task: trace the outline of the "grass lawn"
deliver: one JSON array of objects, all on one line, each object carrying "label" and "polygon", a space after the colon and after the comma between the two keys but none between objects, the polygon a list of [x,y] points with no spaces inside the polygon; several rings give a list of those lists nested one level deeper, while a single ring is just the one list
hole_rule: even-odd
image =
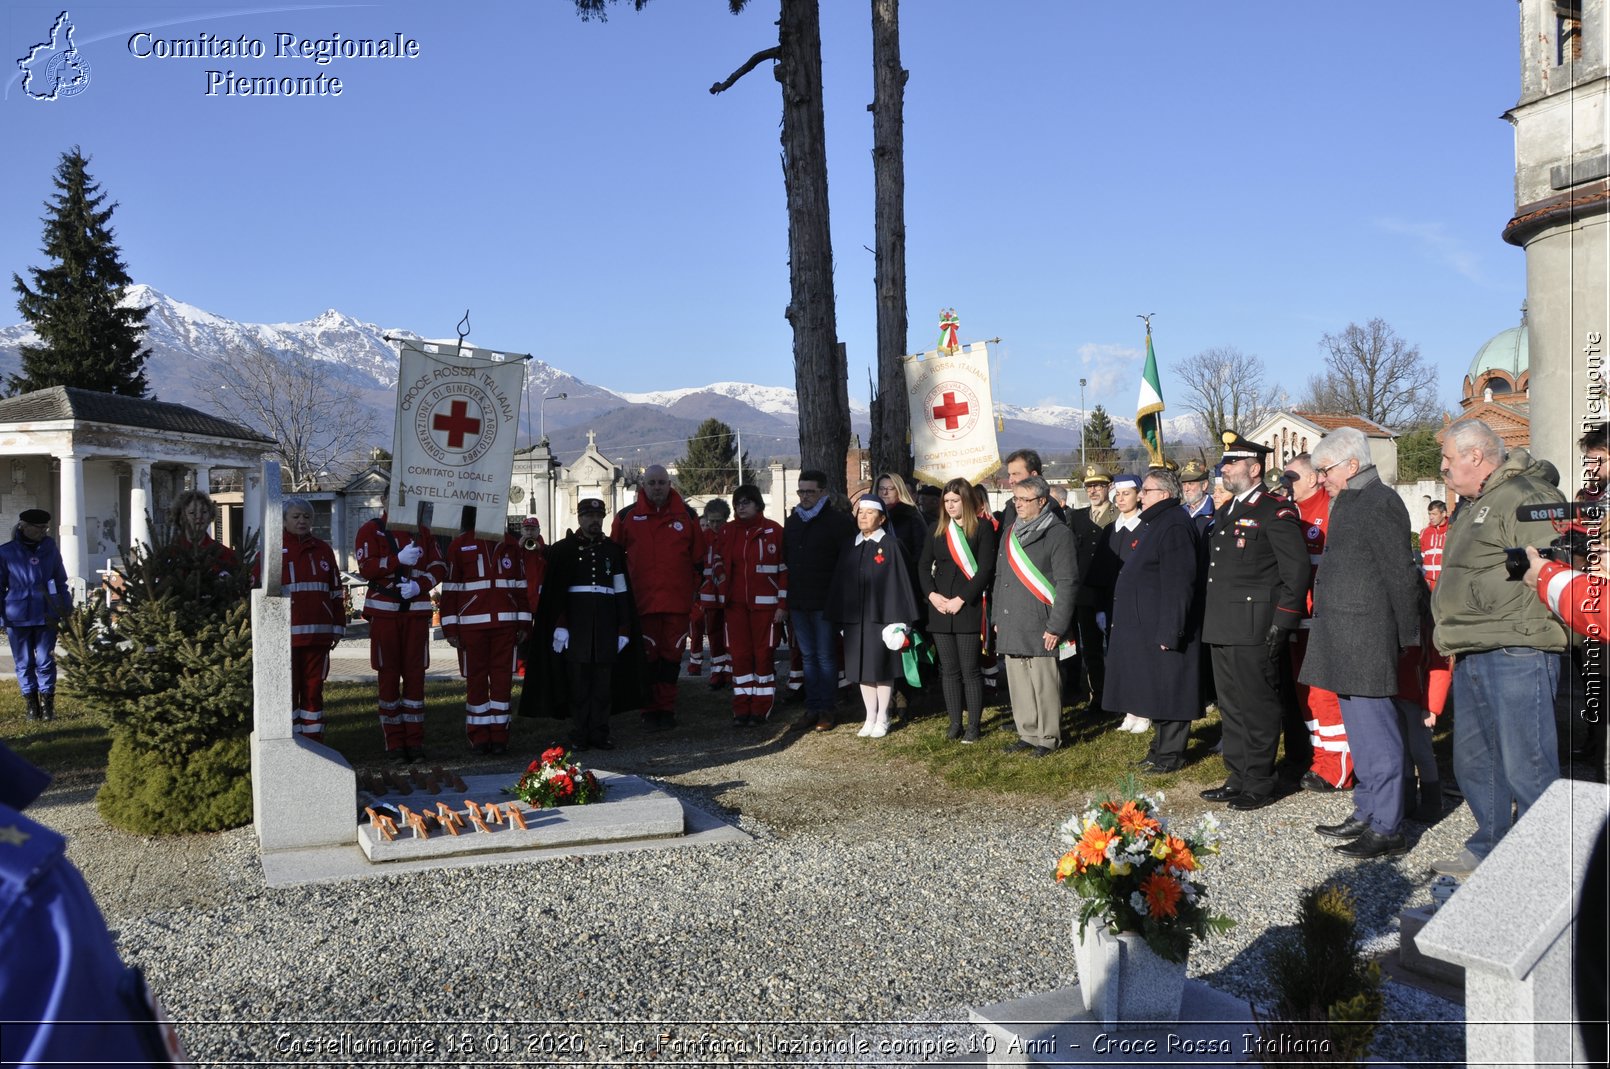
[{"label": "grass lawn", "polygon": [[[877,743],[852,738],[861,715],[857,699],[853,709],[839,709],[840,726],[829,736],[797,735],[792,745],[832,744],[837,760],[845,753],[869,764],[897,760],[915,762],[952,787],[1058,799],[1071,792],[1109,789],[1145,755],[1151,736],[1115,732],[1118,716],[1090,718],[1078,707],[1064,715],[1065,746],[1043,760],[1002,755],[1002,747],[1015,738],[1010,711],[1004,704],[986,707],[981,743],[966,746],[946,739],[947,718],[941,713],[906,721]],[[103,769],[110,743],[104,724],[64,695],[57,699],[57,719],[48,723],[25,721],[23,700],[14,688],[0,688],[0,738],[31,762],[53,772]],[[681,685],[678,729],[666,735],[647,735],[632,712],[614,718],[617,743],[626,749],[641,741],[660,749],[686,748],[691,754],[722,746],[751,747],[763,733],[781,737],[804,710],[801,705],[779,703],[771,724],[739,734],[730,722],[729,691],[711,692],[700,678],[684,678]],[[341,682],[326,686],[326,741],[360,770],[388,765],[375,713],[373,683]],[[462,766],[487,760],[470,753],[463,731],[463,687],[457,680],[427,683],[426,742],[430,765]],[[1223,758],[1211,751],[1222,729],[1215,713],[1193,724],[1184,768],[1177,773],[1141,776],[1143,783],[1162,788],[1224,782]],[[513,718],[510,754],[518,760],[568,738],[567,725],[559,720]],[[1440,763],[1448,769],[1452,730],[1444,717],[1435,738]]]}]

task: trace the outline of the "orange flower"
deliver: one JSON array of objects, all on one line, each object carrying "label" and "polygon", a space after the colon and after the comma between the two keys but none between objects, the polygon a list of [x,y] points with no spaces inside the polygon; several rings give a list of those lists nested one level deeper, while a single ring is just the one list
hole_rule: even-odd
[{"label": "orange flower", "polygon": [[1167,837],[1168,855],[1165,861],[1166,868],[1181,873],[1194,871],[1198,867],[1191,849],[1185,841],[1171,835]]},{"label": "orange flower", "polygon": [[1056,868],[1056,881],[1063,882],[1068,876],[1078,874],[1084,867],[1075,850],[1070,850],[1059,859]]},{"label": "orange flower", "polygon": [[1119,836],[1116,831],[1103,828],[1098,824],[1092,823],[1085,830],[1076,848],[1079,859],[1088,865],[1099,865],[1105,862],[1105,853],[1108,845]]},{"label": "orange flower", "polygon": [[1145,814],[1133,801],[1125,801],[1120,809],[1116,811],[1119,829],[1127,834],[1138,834],[1147,831],[1157,831],[1160,827],[1159,821]]},{"label": "orange flower", "polygon": [[1153,873],[1141,881],[1140,889],[1146,900],[1149,914],[1156,918],[1172,917],[1177,916],[1177,908],[1182,892],[1179,882],[1172,877],[1161,873]]}]

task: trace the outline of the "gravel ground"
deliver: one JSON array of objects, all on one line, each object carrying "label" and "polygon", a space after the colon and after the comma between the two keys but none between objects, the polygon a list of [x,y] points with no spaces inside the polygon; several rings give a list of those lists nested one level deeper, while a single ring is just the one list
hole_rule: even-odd
[{"label": "gravel ground", "polygon": [[[752,843],[429,872],[298,888],[266,889],[250,829],[181,839],[139,839],[108,829],[94,813],[95,776],[64,776],[31,812],[66,833],[128,960],[143,966],[197,1063],[381,1064],[910,1063],[946,1039],[966,1053],[978,1031],[964,1025],[967,1009],[1071,984],[1070,897],[1052,882],[1057,826],[1084,798],[1055,804],[953,791],[915,765],[844,760],[871,743],[844,731],[800,738],[779,727],[738,744],[628,736],[606,767],[645,775],[754,835]],[[1272,940],[1291,923],[1301,889],[1337,877],[1354,890],[1366,944],[1381,953],[1396,949],[1396,912],[1428,899],[1431,860],[1456,852],[1471,824],[1462,805],[1433,826],[1409,825],[1414,848],[1406,856],[1360,866],[1338,858],[1311,833],[1311,825],[1345,817],[1346,799],[1300,794],[1254,814],[1220,811],[1224,851],[1206,870],[1212,902],[1239,926],[1192,953],[1190,975],[1243,998],[1268,999],[1263,966]],[[1375,1056],[1391,1062],[1463,1063],[1463,1007],[1391,982]],[[1173,791],[1165,806],[1170,819],[1189,822],[1206,808],[1193,789]]]}]

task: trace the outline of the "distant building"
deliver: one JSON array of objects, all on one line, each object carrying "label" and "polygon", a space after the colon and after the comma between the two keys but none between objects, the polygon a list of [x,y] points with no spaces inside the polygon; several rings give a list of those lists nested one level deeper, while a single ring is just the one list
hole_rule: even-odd
[{"label": "distant building", "polygon": [[1523,305],[1520,324],[1499,332],[1478,350],[1463,381],[1460,418],[1473,417],[1482,419],[1499,435],[1508,447],[1529,447],[1531,443],[1531,420],[1530,328],[1527,310]]},{"label": "distant building", "polygon": [[0,522],[8,532],[20,511],[38,506],[52,513],[54,532],[69,579],[96,587],[103,569],[132,543],[152,543],[151,523],[163,524],[174,500],[186,487],[210,492],[214,468],[239,470],[248,517],[260,514],[262,456],[275,445],[271,439],[241,425],[183,405],[60,386],[0,399],[0,458],[6,458],[0,481]]},{"label": "distant building", "polygon": [[1371,455],[1380,478],[1387,483],[1395,483],[1398,472],[1396,437],[1391,431],[1361,416],[1355,415],[1281,410],[1272,414],[1245,436],[1273,450],[1269,463],[1270,467],[1287,463],[1297,455],[1308,452],[1329,432],[1346,426],[1361,430],[1369,440]]}]

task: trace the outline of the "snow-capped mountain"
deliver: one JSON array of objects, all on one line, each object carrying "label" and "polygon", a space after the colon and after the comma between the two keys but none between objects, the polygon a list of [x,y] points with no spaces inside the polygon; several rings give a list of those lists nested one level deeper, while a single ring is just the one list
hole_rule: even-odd
[{"label": "snow-capped mountain", "polygon": [[[385,337],[420,339],[411,331],[366,323],[333,309],[300,323],[249,324],[232,321],[171,297],[148,285],[135,285],[124,302],[150,308],[144,342],[152,354],[145,367],[154,397],[230,415],[214,368],[243,352],[262,350],[281,358],[298,355],[328,362],[342,378],[357,387],[363,404],[373,410],[383,446],[388,445],[398,367],[397,347]],[[587,431],[595,431],[599,448],[612,458],[634,465],[671,461],[702,420],[715,417],[742,431],[745,450],[753,457],[797,455],[797,396],[791,387],[729,382],[650,392],[613,391],[584,381],[541,360],[531,360],[528,398],[565,395],[542,406],[542,419],[556,454],[568,459],[585,448]],[[1076,451],[1082,413],[1072,407],[1000,405],[1002,449],[1032,447],[1049,456]],[[37,339],[26,323],[0,329],[0,377],[18,370],[18,346]],[[870,434],[867,402],[851,397],[852,430],[865,442]],[[1112,412],[1119,446],[1139,441],[1133,424],[1124,413]],[[1193,437],[1189,416],[1165,421],[1165,432],[1178,442]],[[538,436],[537,412],[528,414],[523,442]]]}]

